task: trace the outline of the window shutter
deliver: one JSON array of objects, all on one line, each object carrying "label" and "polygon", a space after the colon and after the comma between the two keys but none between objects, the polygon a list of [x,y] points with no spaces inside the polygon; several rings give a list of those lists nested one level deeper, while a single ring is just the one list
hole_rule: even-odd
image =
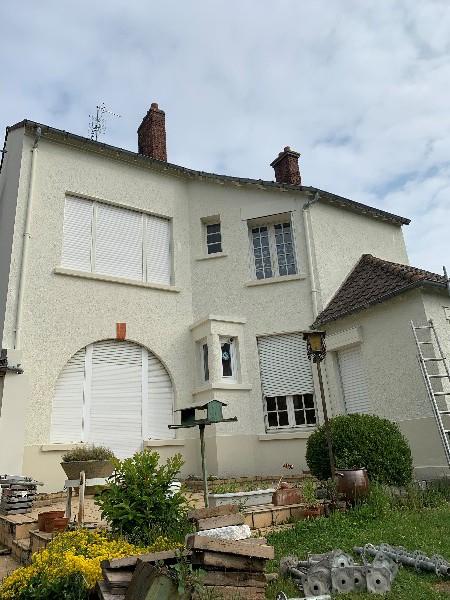
[{"label": "window shutter", "polygon": [[95,271],[98,273],[137,280],[142,280],[142,271],[143,257],[142,252],[143,236],[142,215],[133,211],[99,203],[96,207],[95,252]]},{"label": "window shutter", "polygon": [[111,340],[94,344],[92,356],[92,369],[91,400],[89,442],[106,446],[112,449],[118,458],[123,458],[131,456],[137,451],[142,450],[142,351],[140,346],[127,342],[120,342]]},{"label": "window shutter", "polygon": [[370,411],[367,387],[362,366],[361,350],[358,346],[338,351],[338,361],[346,410],[347,413],[367,413]]},{"label": "window shutter", "polygon": [[170,220],[152,216],[148,216],[146,222],[146,248],[147,280],[149,282],[169,285],[171,282],[171,268],[170,245]]},{"label": "window shutter", "polygon": [[168,429],[168,425],[173,423],[173,394],[171,381],[169,375],[160,361],[152,354],[148,352],[148,389],[147,422],[147,427],[146,431],[149,439],[162,439],[174,437],[174,431]]},{"label": "window shutter", "polygon": [[88,200],[72,197],[66,197],[65,203],[63,235],[62,266],[68,268],[83,271],[91,272],[91,248],[92,226],[93,203]]},{"label": "window shutter", "polygon": [[82,427],[83,402],[84,394],[85,360],[85,349],[83,348],[74,355],[68,362],[60,374],[56,384],[52,408],[51,429],[51,441],[55,443],[66,443],[81,442],[83,438]]},{"label": "window shutter", "polygon": [[258,339],[258,347],[260,359],[261,379],[264,396],[290,395],[297,394],[314,393],[311,365],[306,353],[306,344],[300,333],[262,337]]}]

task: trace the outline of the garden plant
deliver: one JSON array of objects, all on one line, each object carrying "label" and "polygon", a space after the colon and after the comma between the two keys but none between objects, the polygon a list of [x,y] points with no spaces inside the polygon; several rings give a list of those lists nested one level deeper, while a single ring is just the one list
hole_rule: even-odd
[{"label": "garden plant", "polygon": [[[392,485],[404,486],[412,480],[412,460],[410,448],[406,440],[395,423],[374,415],[360,414],[345,415],[337,416],[329,420],[331,429],[334,455],[337,467],[341,469],[366,468],[368,472],[369,480]],[[328,479],[331,475],[324,424],[315,430],[308,439],[307,444],[306,460],[312,474],[322,480]]]},{"label": "garden plant", "polygon": [[108,481],[108,485],[96,499],[103,518],[108,522],[113,532],[122,536],[134,543],[145,545],[151,544],[162,535],[181,541],[191,527],[187,518],[187,514],[189,507],[187,499],[181,492],[172,493],[171,485],[184,463],[180,454],[168,459],[164,465],[159,463],[160,458],[158,452],[144,451],[136,453],[133,457],[120,461],[115,461],[115,471]]}]

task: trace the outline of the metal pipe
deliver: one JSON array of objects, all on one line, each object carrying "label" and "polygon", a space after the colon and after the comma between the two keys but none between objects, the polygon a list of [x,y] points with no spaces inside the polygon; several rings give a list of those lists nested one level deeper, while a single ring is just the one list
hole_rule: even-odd
[{"label": "metal pipe", "polygon": [[38,144],[42,133],[41,126],[36,129],[36,136],[31,151],[31,156],[30,175],[28,183],[28,188],[26,210],[21,257],[16,313],[14,336],[14,349],[20,348],[20,332],[22,317],[25,275],[28,255],[28,243],[31,236],[30,229],[32,206],[32,202],[36,165],[36,157]]},{"label": "metal pipe", "polygon": [[319,311],[319,298],[320,290],[317,285],[314,269],[314,265],[312,245],[312,233],[310,229],[310,213],[309,208],[312,203],[318,200],[319,195],[317,191],[314,199],[305,203],[303,207],[303,213],[305,237],[306,244],[308,268],[310,277],[312,304],[313,318],[315,319]]},{"label": "metal pipe", "polygon": [[335,475],[335,462],[333,450],[332,439],[331,427],[329,421],[328,414],[325,397],[324,390],[320,360],[316,362],[322,406],[324,421],[326,438],[327,442],[330,465],[331,476],[334,481]]},{"label": "metal pipe", "polygon": [[204,499],[205,507],[207,508],[209,507],[208,490],[207,469],[206,467],[205,454],[205,441],[204,437],[205,431],[205,425],[200,423],[199,428],[200,436],[201,456],[202,472],[204,488]]},{"label": "metal pipe", "polygon": [[354,551],[358,554],[362,555],[367,554],[374,556],[379,552],[383,553],[394,560],[394,561],[402,564],[408,566],[446,576],[450,576],[450,564],[446,561],[437,557],[433,560],[423,555],[419,555],[415,557],[412,553],[408,553],[404,551],[398,551],[394,548],[387,549],[387,548],[368,545],[365,547],[354,547]]}]

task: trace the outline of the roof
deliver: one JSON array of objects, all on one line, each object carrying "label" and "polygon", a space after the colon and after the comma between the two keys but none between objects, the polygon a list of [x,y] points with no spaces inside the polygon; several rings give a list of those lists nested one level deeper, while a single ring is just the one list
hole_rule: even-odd
[{"label": "roof", "polygon": [[406,225],[410,223],[410,219],[333,194],[311,186],[299,186],[258,179],[245,178],[199,171],[155,159],[121,148],[90,139],[29,120],[24,120],[7,128],[6,137],[10,131],[24,127],[27,133],[35,133],[39,126],[43,137],[64,143],[81,145],[87,150],[123,160],[164,173],[188,179],[206,180],[210,182],[223,185],[228,184],[240,187],[245,186],[263,190],[297,193],[301,192],[309,196],[309,204],[320,201],[360,214],[379,219],[397,225]]},{"label": "roof", "polygon": [[446,289],[447,285],[446,277],[424,270],[406,265],[387,261],[368,254],[364,254],[338,290],[327,306],[317,317],[312,327],[316,328],[330,322],[367,308],[375,304],[380,303],[398,294],[418,287],[429,286]]}]

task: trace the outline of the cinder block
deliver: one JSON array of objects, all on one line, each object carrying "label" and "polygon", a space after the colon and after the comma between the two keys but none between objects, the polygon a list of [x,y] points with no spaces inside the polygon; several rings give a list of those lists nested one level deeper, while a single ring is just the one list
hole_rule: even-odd
[{"label": "cinder block", "polygon": [[290,509],[288,508],[284,508],[278,510],[274,509],[272,513],[273,515],[273,523],[274,525],[284,523],[290,519],[291,515]]},{"label": "cinder block", "polygon": [[260,529],[266,527],[270,527],[272,524],[272,510],[267,510],[269,511],[264,511],[253,513],[253,521],[254,529]]},{"label": "cinder block", "polygon": [[252,528],[254,527],[253,522],[252,513],[249,513],[244,515],[244,523],[248,525],[251,529]]}]

